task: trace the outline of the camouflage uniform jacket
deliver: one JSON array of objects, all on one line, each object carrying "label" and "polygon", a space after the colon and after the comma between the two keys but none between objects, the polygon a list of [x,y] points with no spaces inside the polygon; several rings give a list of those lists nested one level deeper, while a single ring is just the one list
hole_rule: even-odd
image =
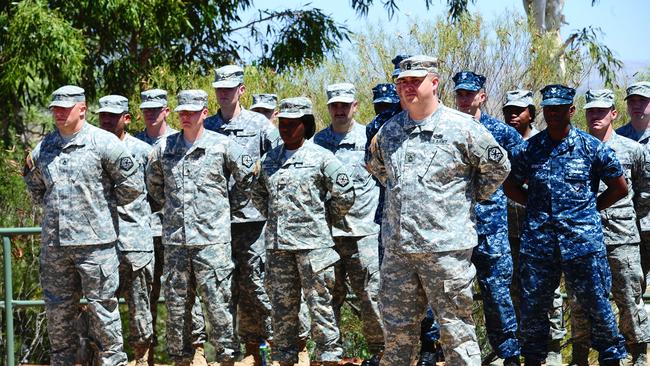
[{"label": "camouflage uniform jacket", "polygon": [[[628,187],[628,195],[600,213],[603,227],[604,241],[605,245],[634,244],[640,242],[635,206],[642,200],[647,200],[650,193],[648,183],[650,179],[650,172],[645,168],[649,153],[641,145],[614,132],[604,144],[614,150],[623,170]],[[604,183],[600,181],[599,194],[605,191],[607,187]],[[645,202],[646,207],[649,202]]]},{"label": "camouflage uniform jacket", "polygon": [[211,131],[206,130],[188,149],[185,144],[182,132],[164,138],[155,145],[150,155],[146,178],[147,186],[150,195],[163,209],[163,245],[185,245],[192,246],[230,243],[230,206],[228,198],[228,180],[231,175],[243,189],[248,189],[253,180],[253,169],[255,162],[251,156],[232,140]]},{"label": "camouflage uniform jacket", "polygon": [[[644,188],[641,193],[642,195],[636,203],[636,210],[639,227],[641,232],[650,232],[650,201],[648,201]],[[646,148],[646,152],[650,150],[650,128],[641,133],[637,132],[629,122],[616,130],[616,133],[620,135],[636,141]],[[649,165],[645,170],[650,170],[650,161],[645,163]]]},{"label": "camouflage uniform jacket", "polygon": [[[258,160],[266,152],[279,144],[279,135],[276,128],[266,117],[261,114],[247,110],[242,108],[240,114],[229,121],[225,121],[222,117],[220,112],[207,118],[204,122],[205,128],[229,137],[243,147],[254,160]],[[250,201],[250,199],[236,183],[232,178],[228,183],[231,208],[238,208],[231,211],[231,219],[233,223],[254,222],[265,221],[266,219],[255,207]]]},{"label": "camouflage uniform jacket", "polygon": [[[507,201],[501,185],[497,190],[489,199],[479,203],[476,206],[477,230],[478,234],[493,234],[500,231],[507,231],[508,226],[507,217]],[[481,113],[480,120],[481,124],[487,128],[498,143],[502,147],[508,152],[508,156],[511,157],[517,148],[521,147],[524,141],[520,134],[513,128],[505,123],[485,113]],[[503,244],[509,244],[505,241]]]},{"label": "camouflage uniform jacket", "polygon": [[[153,240],[150,225],[151,215],[152,215],[150,206],[147,200],[147,194],[145,192],[134,201],[126,205],[117,207],[119,222],[119,231],[117,247],[120,252],[133,251],[153,251]],[[138,174],[144,185],[145,172],[148,161],[148,156],[151,150],[150,145],[126,133],[125,139],[123,141],[128,150],[139,164],[139,169]]]},{"label": "camouflage uniform jacket", "polygon": [[323,147],[332,152],[345,166],[351,172],[354,185],[355,197],[354,205],[348,212],[344,219],[333,223],[332,228],[332,236],[337,237],[353,236],[357,237],[371,235],[379,232],[379,225],[374,222],[374,217],[378,202],[379,189],[373,178],[366,169],[364,159],[366,144],[365,127],[354,121],[352,128],[340,141],[333,132],[331,125],[317,133],[313,138],[314,143]]},{"label": "camouflage uniform jacket", "polygon": [[480,123],[467,115],[439,104],[438,109],[430,116],[421,121],[413,121],[406,112],[399,113],[383,126],[371,148],[372,154],[369,169],[386,187],[386,204],[381,235],[385,238],[385,246],[396,252],[415,253],[440,252],[473,248],[477,243],[474,206],[475,202],[488,199],[504,181],[511,169],[506,152]]},{"label": "camouflage uniform jacket", "polygon": [[517,152],[513,158],[513,170],[511,176],[516,183],[528,182],[527,216],[522,234],[520,253],[541,259],[552,258],[556,249],[551,245],[544,245],[548,240],[542,232],[551,230],[558,237],[560,256],[566,261],[604,250],[602,226],[600,216],[596,208],[596,197],[600,180],[620,177],[624,172],[613,150],[595,138],[571,126],[569,134],[558,146],[550,139],[547,129],[528,139],[526,148]]},{"label": "camouflage uniform jacket", "polygon": [[162,136],[156,137],[151,137],[147,134],[146,129],[135,134],[134,137],[150,145],[153,145],[162,138],[176,133],[179,132],[179,131],[169,126],[168,125],[165,131],[167,132]]},{"label": "camouflage uniform jacket", "polygon": [[80,131],[70,141],[65,142],[58,131],[48,133],[32,152],[33,169],[25,172],[24,179],[35,202],[43,205],[42,243],[49,246],[92,245],[111,243],[117,240],[117,216],[116,205],[125,205],[137,199],[144,191],[142,175],[137,174],[139,167],[123,143],[112,134],[93,126],[86,122]]},{"label": "camouflage uniform jacket", "polygon": [[366,124],[366,151],[365,160],[367,163],[370,159],[370,153],[369,146],[373,138],[378,132],[385,123],[398,113],[402,111],[400,104],[396,104],[388,109],[383,111],[375,116],[370,123]]},{"label": "camouflage uniform jacket", "polygon": [[290,158],[286,160],[284,145],[278,145],[262,157],[258,183],[254,186],[252,197],[257,207],[267,214],[266,233],[266,249],[299,250],[328,248],[335,245],[330,232],[329,222],[342,219],[354,203],[354,193],[353,182],[347,169],[332,153],[308,140]]},{"label": "camouflage uniform jacket", "polygon": [[[518,203],[512,200],[507,199],[508,217],[508,236],[510,237],[519,238],[523,227],[524,219],[525,221],[526,210],[525,206]],[[529,138],[539,133],[539,130],[533,127]],[[524,185],[524,188],[527,189],[527,185]],[[522,149],[523,147],[526,145],[522,145]]]}]

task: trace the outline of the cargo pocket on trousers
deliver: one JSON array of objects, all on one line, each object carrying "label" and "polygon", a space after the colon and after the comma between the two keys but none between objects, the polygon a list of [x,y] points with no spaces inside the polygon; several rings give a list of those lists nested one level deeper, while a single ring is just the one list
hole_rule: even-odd
[{"label": "cargo pocket on trousers", "polygon": [[468,310],[471,314],[472,302],[472,290],[471,292],[472,279],[464,278],[455,278],[457,279],[443,280],[443,290],[445,295],[452,304],[455,305],[457,310]]}]

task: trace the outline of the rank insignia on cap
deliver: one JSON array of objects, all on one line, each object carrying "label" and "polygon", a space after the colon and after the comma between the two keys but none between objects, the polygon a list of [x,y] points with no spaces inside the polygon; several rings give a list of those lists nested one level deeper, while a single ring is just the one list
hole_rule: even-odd
[{"label": "rank insignia on cap", "polygon": [[242,156],[242,161],[243,165],[249,168],[252,166],[253,162],[253,160],[250,155],[246,154]]},{"label": "rank insignia on cap", "polygon": [[130,157],[122,157],[120,160],[119,165],[120,169],[125,172],[129,172],[134,166],[135,165],[132,158]]},{"label": "rank insignia on cap", "polygon": [[504,155],[500,148],[496,146],[495,146],[488,148],[488,159],[495,162],[499,162],[503,159]]},{"label": "rank insignia on cap", "polygon": [[346,173],[339,173],[336,178],[336,182],[339,186],[344,187],[348,185],[350,181]]}]

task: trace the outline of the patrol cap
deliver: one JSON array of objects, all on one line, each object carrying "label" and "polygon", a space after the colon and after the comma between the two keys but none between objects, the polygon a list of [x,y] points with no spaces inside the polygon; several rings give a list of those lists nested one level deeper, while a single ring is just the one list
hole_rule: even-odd
[{"label": "patrol cap", "polygon": [[626,90],[626,94],[625,100],[626,100],[632,95],[639,95],[646,98],[650,98],[650,82],[646,81],[643,81],[632,84]]},{"label": "patrol cap", "polygon": [[345,103],[352,103],[355,99],[356,89],[354,85],[350,83],[340,83],[328,85],[327,90],[327,95],[328,99],[327,104],[338,102]]},{"label": "patrol cap", "polygon": [[277,99],[278,99],[276,94],[254,94],[252,97],[253,103],[249,109],[260,108],[274,110],[277,105]]},{"label": "patrol cap", "polygon": [[308,139],[312,137],[315,133],[315,121],[313,113],[312,103],[310,99],[305,97],[294,97],[292,98],[288,98],[281,100],[279,109],[278,118],[301,119],[305,125],[305,138]]},{"label": "patrol cap", "polygon": [[126,97],[119,95],[108,95],[99,99],[99,104],[100,108],[95,113],[108,113],[117,114],[128,113],[128,100]]},{"label": "patrol cap", "polygon": [[532,91],[523,89],[515,89],[517,90],[506,91],[506,99],[502,107],[513,106],[522,107],[526,107],[534,105],[533,99],[533,95]]},{"label": "patrol cap", "polygon": [[71,108],[77,103],[81,102],[85,102],[84,89],[77,86],[71,85],[66,85],[55,90],[52,94],[52,100],[48,107],[49,108],[56,107]]},{"label": "patrol cap", "polygon": [[160,89],[152,89],[141,92],[141,100],[140,109],[157,108],[163,108],[167,106],[167,91]]},{"label": "patrol cap", "polygon": [[575,89],[559,84],[551,84],[546,86],[540,91],[542,95],[542,101],[540,105],[543,107],[547,106],[564,105],[568,105],[573,104],[573,99],[575,95]]},{"label": "patrol cap", "polygon": [[215,81],[211,84],[215,88],[231,88],[236,87],[244,82],[244,72],[242,67],[235,65],[228,65],[215,69]]},{"label": "patrol cap", "polygon": [[599,89],[597,90],[588,90],[586,93],[586,103],[583,109],[596,108],[611,108],[614,104],[614,94],[612,90],[608,89]]},{"label": "patrol cap", "polygon": [[403,60],[400,63],[400,72],[397,79],[408,77],[425,77],[429,73],[438,73],[438,60],[437,58],[425,55],[416,55]]},{"label": "patrol cap", "polygon": [[208,94],[203,90],[199,90],[196,89],[192,90],[184,90],[180,91],[177,95],[177,99],[178,105],[174,110],[175,112],[184,111],[201,111],[208,106]]},{"label": "patrol cap", "polygon": [[394,70],[392,74],[392,78],[394,79],[399,75],[400,71],[401,71],[400,66],[401,61],[410,57],[411,57],[411,55],[403,54],[398,54],[390,61],[392,62],[394,66]]},{"label": "patrol cap", "polygon": [[477,91],[483,88],[484,84],[486,80],[485,76],[477,74],[472,71],[462,71],[455,74],[453,79],[455,86],[454,90],[462,90]]},{"label": "patrol cap", "polygon": [[387,103],[396,104],[400,102],[399,97],[396,91],[395,85],[391,83],[381,83],[372,88],[373,96],[373,104],[380,103]]}]

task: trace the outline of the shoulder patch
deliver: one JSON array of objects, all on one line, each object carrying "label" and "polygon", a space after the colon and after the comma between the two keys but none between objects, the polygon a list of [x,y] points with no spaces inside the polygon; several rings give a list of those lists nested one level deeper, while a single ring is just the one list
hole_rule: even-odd
[{"label": "shoulder patch", "polygon": [[135,165],[133,158],[130,156],[127,156],[120,158],[119,166],[120,170],[126,173],[130,172],[133,168]]},{"label": "shoulder patch", "polygon": [[339,186],[343,187],[347,186],[350,182],[348,175],[344,173],[339,173],[336,178],[336,182]]},{"label": "shoulder patch", "polygon": [[242,155],[242,163],[245,167],[250,168],[253,164],[254,162],[251,156],[247,154],[243,154],[245,155]]},{"label": "shoulder patch", "polygon": [[496,162],[500,162],[503,159],[504,155],[500,148],[496,146],[493,146],[488,148],[488,160]]}]

